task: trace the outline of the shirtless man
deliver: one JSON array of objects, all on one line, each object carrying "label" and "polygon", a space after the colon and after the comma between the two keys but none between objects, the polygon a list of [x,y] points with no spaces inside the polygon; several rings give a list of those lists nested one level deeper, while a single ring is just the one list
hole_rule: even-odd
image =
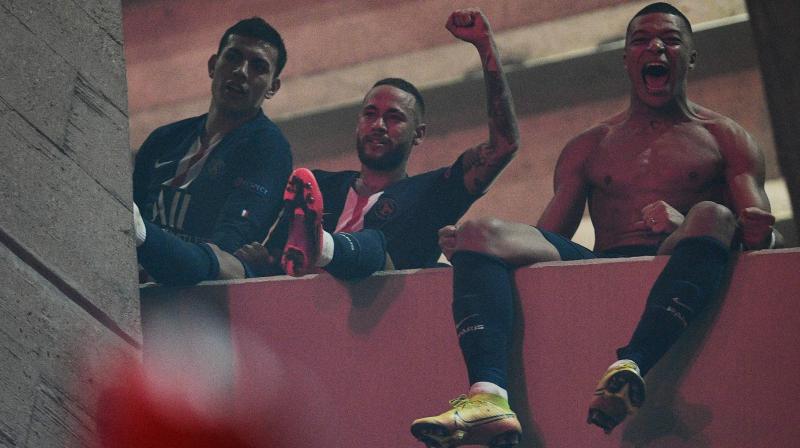
[{"label": "shirtless man", "polygon": [[[719,292],[733,242],[747,249],[772,248],[780,241],[763,187],[765,174],[763,155],[751,137],[736,122],[686,99],[686,79],[696,60],[690,23],[680,11],[665,3],[653,3],[636,14],[627,28],[624,61],[631,84],[630,107],[571,140],[562,151],[554,176],[554,195],[535,227],[486,218],[440,229],[440,244],[454,265],[454,321],[470,379],[469,394],[452,401],[454,408],[438,416],[415,420],[411,433],[430,446],[452,447],[469,444],[512,446],[519,440],[520,424],[507,403],[506,356],[512,321],[512,269],[538,262],[609,257],[672,255],[652,288],[642,316],[628,345],[617,351],[618,360],[603,374],[589,408],[589,421],[608,432],[641,406],[645,397],[643,376],[665,353],[691,321]],[[570,241],[578,226],[587,200],[596,235],[594,252]]]}]

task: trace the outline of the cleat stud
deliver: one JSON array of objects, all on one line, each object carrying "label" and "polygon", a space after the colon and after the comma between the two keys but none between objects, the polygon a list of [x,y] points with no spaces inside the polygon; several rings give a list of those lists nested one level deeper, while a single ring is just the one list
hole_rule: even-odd
[{"label": "cleat stud", "polygon": [[520,434],[514,431],[510,431],[499,435],[492,439],[489,445],[490,448],[512,448],[518,445],[520,441]]}]

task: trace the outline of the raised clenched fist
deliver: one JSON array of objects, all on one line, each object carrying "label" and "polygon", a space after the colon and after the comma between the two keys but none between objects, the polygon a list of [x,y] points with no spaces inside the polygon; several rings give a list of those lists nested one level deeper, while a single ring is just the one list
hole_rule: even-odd
[{"label": "raised clenched fist", "polygon": [[475,8],[455,10],[449,17],[446,24],[446,28],[456,37],[467,42],[477,45],[487,43],[491,35],[491,29],[488,21],[481,11]]}]

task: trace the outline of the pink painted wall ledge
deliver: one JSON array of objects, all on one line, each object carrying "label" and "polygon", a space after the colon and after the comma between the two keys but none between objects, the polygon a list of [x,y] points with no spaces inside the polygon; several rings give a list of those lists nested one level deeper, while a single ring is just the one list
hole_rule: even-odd
[{"label": "pink painted wall ledge", "polygon": [[[527,436],[522,447],[764,447],[795,446],[800,437],[800,374],[800,351],[796,342],[800,336],[800,249],[786,249],[740,254],[725,296],[703,315],[647,377],[648,399],[642,411],[608,436],[585,423],[586,409],[597,379],[614,358],[614,350],[628,341],[650,287],[666,261],[666,257],[645,257],[626,260],[552,263],[517,270],[518,314],[512,360],[512,404],[520,416]],[[450,399],[466,391],[467,381],[451,319],[451,273],[449,268],[379,274],[358,283],[342,283],[325,274],[299,279],[259,279],[230,283],[216,282],[186,289],[142,288],[142,305],[145,360],[165,354],[208,350],[199,334],[219,324],[226,351],[212,353],[214,363],[230,370],[227,381],[233,382],[237,406],[247,410],[252,418],[279,421],[288,441],[313,440],[316,446],[420,447],[407,430],[412,419],[444,411]]]}]

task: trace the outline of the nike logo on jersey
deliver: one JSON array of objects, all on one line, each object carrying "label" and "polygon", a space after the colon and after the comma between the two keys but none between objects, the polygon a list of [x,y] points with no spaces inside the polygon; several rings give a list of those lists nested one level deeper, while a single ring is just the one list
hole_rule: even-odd
[{"label": "nike logo on jersey", "polygon": [[172,160],[171,161],[167,161],[163,162],[157,161],[156,162],[154,166],[155,169],[158,169],[164,166],[172,164],[176,162],[177,161]]}]

